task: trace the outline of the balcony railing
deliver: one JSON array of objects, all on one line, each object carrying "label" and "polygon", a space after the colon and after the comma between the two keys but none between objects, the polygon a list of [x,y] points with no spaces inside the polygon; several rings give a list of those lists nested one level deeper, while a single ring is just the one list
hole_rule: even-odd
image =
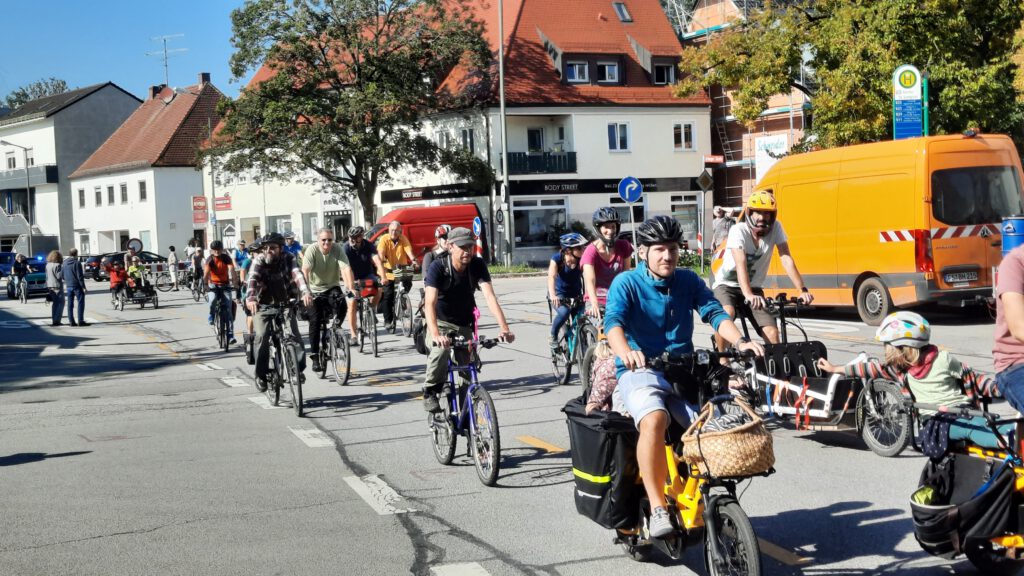
[{"label": "balcony railing", "polygon": [[538,174],[573,173],[577,172],[576,152],[554,152],[532,153],[510,152],[508,169],[510,174]]}]

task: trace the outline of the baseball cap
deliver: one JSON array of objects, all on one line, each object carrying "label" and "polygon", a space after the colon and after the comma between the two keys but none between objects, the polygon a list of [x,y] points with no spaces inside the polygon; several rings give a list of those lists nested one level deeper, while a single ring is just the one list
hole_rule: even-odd
[{"label": "baseball cap", "polygon": [[452,229],[448,234],[448,242],[465,249],[475,246],[476,238],[469,229],[462,227],[458,227]]}]

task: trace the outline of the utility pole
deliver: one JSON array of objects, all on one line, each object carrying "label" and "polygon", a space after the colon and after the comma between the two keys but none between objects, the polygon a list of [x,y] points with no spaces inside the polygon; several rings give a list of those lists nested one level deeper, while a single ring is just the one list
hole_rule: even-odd
[{"label": "utility pole", "polygon": [[171,55],[186,52],[188,48],[181,48],[168,50],[167,43],[169,39],[184,37],[184,34],[172,34],[162,36],[152,37],[151,40],[155,41],[162,42],[162,50],[146,52],[146,56],[162,56],[163,63],[165,74],[165,80],[164,85],[169,86],[169,79],[168,60]]}]

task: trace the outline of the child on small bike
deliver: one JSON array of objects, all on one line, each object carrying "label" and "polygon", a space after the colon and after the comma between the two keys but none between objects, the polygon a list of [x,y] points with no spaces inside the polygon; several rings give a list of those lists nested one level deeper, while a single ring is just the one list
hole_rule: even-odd
[{"label": "child on small bike", "polygon": [[582,273],[580,261],[583,251],[583,247],[587,245],[587,241],[580,233],[567,233],[560,237],[560,251],[552,256],[549,263],[548,276],[548,290],[550,303],[555,312],[554,318],[551,326],[549,343],[552,349],[557,348],[558,332],[574,311],[570,309],[564,301],[570,298],[578,298],[583,294]]},{"label": "child on small bike", "polygon": [[116,299],[117,295],[120,290],[124,289],[127,278],[127,272],[124,267],[123,262],[119,259],[113,259],[110,269],[108,271],[110,279],[110,295],[112,300]]}]

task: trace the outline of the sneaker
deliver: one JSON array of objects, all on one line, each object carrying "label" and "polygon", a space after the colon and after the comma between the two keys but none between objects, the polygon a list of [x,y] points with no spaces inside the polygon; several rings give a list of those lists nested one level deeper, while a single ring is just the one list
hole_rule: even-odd
[{"label": "sneaker", "polygon": [[321,370],[320,358],[316,355],[311,357],[312,364],[312,368],[314,372],[320,372]]},{"label": "sneaker", "polygon": [[432,392],[424,392],[423,401],[425,411],[432,413],[436,413],[441,411],[441,407],[436,393]]},{"label": "sneaker", "polygon": [[214,316],[210,315],[208,317],[208,324],[212,326],[214,322],[213,321],[213,317]]},{"label": "sneaker", "polygon": [[230,335],[229,338],[229,343],[230,345],[234,345],[238,343],[237,342],[236,338],[232,335]]},{"label": "sneaker", "polygon": [[265,379],[257,377],[255,381],[256,388],[260,392],[266,392],[267,388],[267,383]]},{"label": "sneaker", "polygon": [[561,351],[558,340],[549,337],[549,346],[552,354],[557,355]]},{"label": "sneaker", "polygon": [[651,538],[663,538],[671,534],[674,530],[668,511],[663,507],[656,507],[650,517],[649,530]]}]

